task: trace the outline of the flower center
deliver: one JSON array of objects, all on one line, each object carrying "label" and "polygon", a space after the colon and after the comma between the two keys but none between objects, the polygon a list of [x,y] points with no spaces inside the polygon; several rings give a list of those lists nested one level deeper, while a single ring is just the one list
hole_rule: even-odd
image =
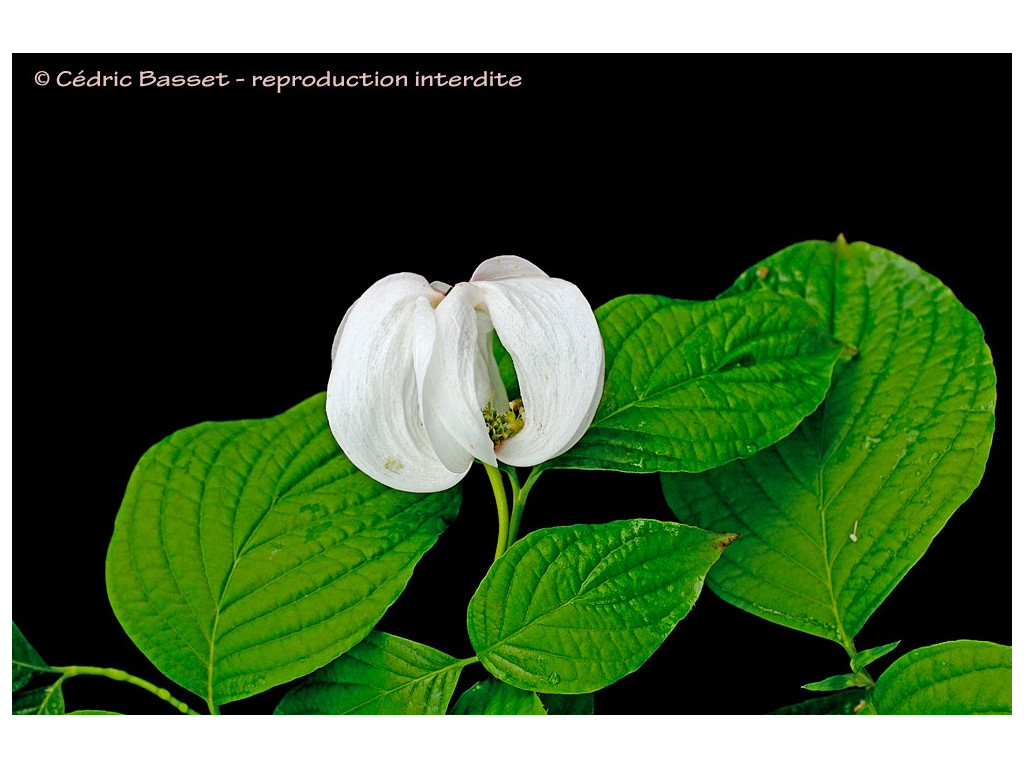
[{"label": "flower center", "polygon": [[494,409],[490,401],[482,410],[483,416],[490,438],[496,447],[501,445],[504,441],[521,431],[524,425],[524,418],[525,412],[521,398],[516,398],[508,403],[508,409],[501,411]]}]

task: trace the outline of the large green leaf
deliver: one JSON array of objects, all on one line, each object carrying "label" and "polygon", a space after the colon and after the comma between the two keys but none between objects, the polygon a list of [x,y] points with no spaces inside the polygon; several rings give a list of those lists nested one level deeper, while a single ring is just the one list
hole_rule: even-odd
[{"label": "large green leaf", "polygon": [[451,715],[546,715],[547,712],[537,694],[514,687],[495,679],[491,678],[477,683],[462,694],[452,709]]},{"label": "large green leaf", "polygon": [[823,400],[841,347],[829,338],[827,326],[806,303],[766,292],[704,302],[690,302],[649,295],[624,295],[600,307],[596,312],[605,346],[606,379],[601,401],[590,429],[570,451],[552,460],[547,466],[636,472],[675,471],[698,472],[748,456],[788,435]]},{"label": "large green leaf", "polygon": [[1011,714],[1011,647],[988,642],[962,640],[934,645],[912,651],[897,660],[881,675],[874,689],[871,704],[878,714]]},{"label": "large green leaf", "polygon": [[832,335],[859,350],[853,359],[840,361],[825,403],[788,438],[747,460],[698,475],[662,475],[666,499],[681,520],[709,528],[738,531],[744,535],[709,574],[709,585],[724,599],[769,620],[838,642],[852,650],[852,640],[871,614],[921,556],[948,519],[980,482],[991,444],[996,377],[979,321],[935,278],[894,253],[865,244],[803,242],[774,255],[740,277],[730,292],[780,293],[804,297],[830,325]]},{"label": "large green leaf", "polygon": [[463,668],[470,660],[458,660],[433,648],[382,632],[372,632],[369,636],[340,658],[311,675],[298,686],[286,694],[275,710],[276,714],[444,714]]},{"label": "large green leaf", "polygon": [[387,488],[361,473],[344,457],[328,429],[322,393],[271,419],[201,424],[175,433],[146,452],[133,472],[116,521],[105,567],[110,604],[129,636],[166,676],[215,704],[239,699],[307,674],[339,656],[364,638],[403,590],[415,565],[458,511],[459,488],[435,494],[411,494]]},{"label": "large green leaf", "polygon": [[52,715],[64,713],[64,701],[60,681],[53,677],[54,672],[24,636],[16,624],[12,620],[12,713],[16,715]]},{"label": "large green leaf", "polygon": [[639,519],[604,524],[549,528],[533,532],[512,546],[490,569],[471,600],[468,612],[468,633],[481,663],[498,679],[523,689],[545,693],[586,693],[606,686],[641,667],[696,602],[706,573],[735,535],[714,533],[678,524]]}]

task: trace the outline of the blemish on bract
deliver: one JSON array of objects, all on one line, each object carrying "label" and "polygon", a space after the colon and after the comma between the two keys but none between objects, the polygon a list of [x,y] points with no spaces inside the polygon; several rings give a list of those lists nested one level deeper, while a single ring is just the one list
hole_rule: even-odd
[{"label": "blemish on bract", "polygon": [[769,267],[762,265],[756,268],[756,273],[758,278],[763,280],[768,277],[769,271]]},{"label": "blemish on bract", "polygon": [[404,468],[404,464],[398,457],[388,457],[384,463],[384,468],[389,471],[394,472],[401,472]]},{"label": "blemish on bract", "polygon": [[861,446],[862,450],[868,450],[874,445],[882,441],[880,438],[869,436],[865,436],[864,442]]}]

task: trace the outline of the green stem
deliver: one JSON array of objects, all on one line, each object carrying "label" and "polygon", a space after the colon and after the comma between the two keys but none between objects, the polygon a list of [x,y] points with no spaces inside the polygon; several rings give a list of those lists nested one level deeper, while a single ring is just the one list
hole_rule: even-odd
[{"label": "green stem", "polygon": [[68,666],[53,668],[61,673],[60,684],[65,679],[82,675],[101,676],[114,680],[129,683],[148,691],[171,705],[184,714],[196,715],[200,714],[172,696],[168,691],[140,678],[117,669],[86,666]]},{"label": "green stem", "polygon": [[512,498],[515,499],[520,491],[520,485],[515,467],[503,464],[499,464],[499,468],[505,472],[509,478],[512,491]]},{"label": "green stem", "polygon": [[497,506],[498,522],[498,533],[495,554],[495,561],[504,553],[508,545],[509,523],[509,516],[508,503],[502,479],[501,472],[498,468],[484,463],[484,466],[491,484]]},{"label": "green stem", "polygon": [[534,466],[521,489],[516,488],[514,483],[513,507],[508,538],[508,547],[516,541],[523,511],[525,506],[528,495],[531,489],[544,470],[539,466]]}]

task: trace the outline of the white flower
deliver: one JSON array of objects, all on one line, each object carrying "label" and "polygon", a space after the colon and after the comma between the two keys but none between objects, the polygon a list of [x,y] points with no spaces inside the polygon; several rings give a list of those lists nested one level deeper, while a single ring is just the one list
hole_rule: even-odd
[{"label": "white flower", "polygon": [[[491,465],[532,466],[565,452],[576,443],[593,420],[605,378],[603,344],[591,306],[574,284],[548,276],[530,262],[515,256],[499,256],[481,263],[469,282],[449,287],[410,273],[391,274],[372,285],[346,312],[335,338],[327,397],[327,415],[332,432],[345,454],[359,469],[384,484],[402,490],[424,492],[451,488],[468,472],[474,458]],[[518,378],[522,403],[509,404],[492,349],[494,331],[511,356]],[[492,426],[485,422],[485,409],[492,418]]]}]

